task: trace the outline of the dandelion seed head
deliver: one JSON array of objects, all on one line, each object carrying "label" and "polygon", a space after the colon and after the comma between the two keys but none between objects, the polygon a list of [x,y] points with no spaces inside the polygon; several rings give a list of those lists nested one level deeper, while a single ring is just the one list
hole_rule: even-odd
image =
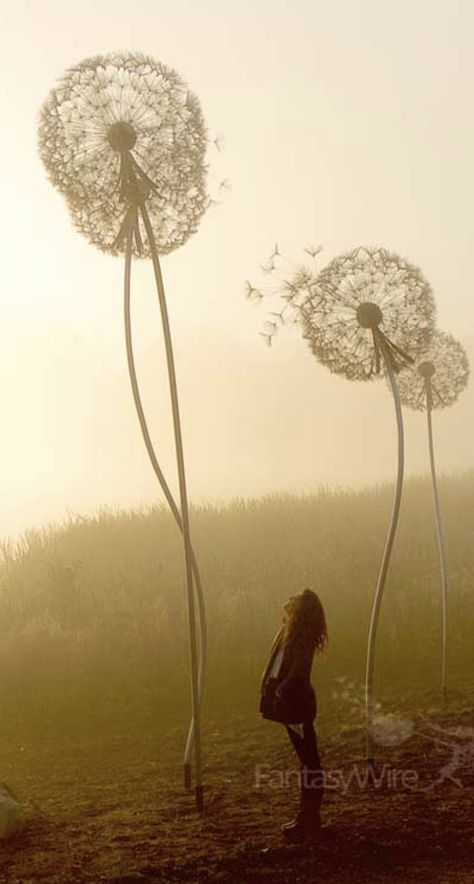
[{"label": "dandelion seed head", "polygon": [[417,370],[420,375],[426,379],[432,378],[436,371],[434,364],[430,361],[423,361],[417,365]]},{"label": "dandelion seed head", "polygon": [[[145,198],[158,249],[162,253],[169,252],[183,244],[195,231],[210,202],[206,190],[206,167],[207,132],[199,102],[177,72],[153,59],[137,53],[115,53],[84,60],[66,71],[48,97],[41,111],[39,127],[39,146],[41,158],[53,184],[64,196],[75,225],[95,245],[104,251],[115,254],[124,250],[124,244],[117,239],[127,211],[130,194],[120,184],[124,157],[130,156],[143,174],[139,178],[141,196]],[[146,256],[150,253],[144,241],[142,254]]]},{"label": "dandelion seed head", "polygon": [[356,318],[362,328],[367,329],[375,329],[380,325],[383,320],[383,315],[378,305],[372,302],[363,302],[356,308]]},{"label": "dandelion seed head", "polygon": [[137,133],[134,127],[129,123],[121,121],[114,123],[108,128],[107,135],[107,139],[112,149],[120,153],[130,150],[134,147],[137,139]]},{"label": "dandelion seed head", "polygon": [[426,345],[434,331],[435,313],[434,299],[431,288],[419,269],[394,253],[382,248],[359,247],[335,258],[318,273],[301,272],[297,278],[297,303],[304,336],[315,356],[332,371],[353,380],[369,380],[378,375],[381,367],[380,350],[377,343],[378,332],[393,345],[392,353],[395,366],[398,370],[397,358],[401,362],[415,354]]},{"label": "dandelion seed head", "polygon": [[468,384],[470,370],[468,357],[461,343],[451,335],[437,330],[432,337],[430,343],[419,353],[413,366],[405,368],[400,372],[398,385],[402,402],[409,407],[416,410],[425,410],[427,403],[427,391],[429,386],[432,407],[438,409],[444,408],[453,404]]}]

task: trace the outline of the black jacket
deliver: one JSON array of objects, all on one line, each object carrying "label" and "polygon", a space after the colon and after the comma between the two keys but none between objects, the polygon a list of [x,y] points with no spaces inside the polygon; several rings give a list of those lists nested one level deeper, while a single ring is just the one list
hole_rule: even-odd
[{"label": "black jacket", "polygon": [[[285,649],[282,662],[277,677],[273,679],[270,674],[277,655],[281,647],[284,631],[283,626],[274,638],[269,659],[262,676],[261,685],[260,711],[265,718],[287,724],[314,720],[317,708],[316,697],[311,681],[311,672],[315,648],[315,644],[313,640],[306,638],[291,643]],[[277,687],[281,693],[281,699],[276,696]]]}]

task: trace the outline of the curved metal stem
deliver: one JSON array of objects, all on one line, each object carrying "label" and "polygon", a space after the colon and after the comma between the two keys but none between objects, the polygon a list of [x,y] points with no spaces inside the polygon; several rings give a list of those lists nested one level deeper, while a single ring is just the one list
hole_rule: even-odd
[{"label": "curved metal stem", "polygon": [[381,563],[377,585],[373,603],[368,640],[365,694],[366,692],[366,742],[367,764],[373,767],[373,741],[372,737],[373,721],[373,681],[375,642],[380,609],[388,571],[399,516],[403,484],[404,462],[404,434],[401,404],[396,377],[390,353],[383,338],[380,334],[378,338],[380,348],[385,362],[395,405],[398,437],[398,462],[396,487],[391,520]]},{"label": "curved metal stem", "polygon": [[[149,431],[141,399],[136,371],[132,339],[130,302],[131,298],[131,269],[133,233],[134,226],[132,224],[127,235],[125,259],[124,290],[124,314],[127,360],[134,401],[145,446],[153,468],[175,520],[181,533],[183,533],[182,519],[177,505],[164,475],[158,462]],[[200,633],[199,638],[199,663],[198,682],[199,700],[202,704],[205,677],[207,646],[207,630],[205,606],[203,589],[197,560],[192,549],[192,564],[194,580],[198,600]],[[194,738],[194,718],[192,718],[189,726],[184,758],[185,784],[187,788],[191,787],[190,757]]]},{"label": "curved metal stem", "polygon": [[160,262],[152,228],[145,202],[141,200],[139,207],[150,249],[161,315],[168,371],[174,430],[179,484],[181,517],[182,519],[188,607],[188,615],[190,635],[190,653],[192,709],[194,725],[194,743],[196,786],[196,806],[200,813],[203,809],[203,793],[201,751],[201,738],[196,629],[193,584],[192,551],[190,535],[189,514],[181,427],[176,376],[170,326]]},{"label": "curved metal stem", "polygon": [[448,587],[447,568],[444,535],[438,490],[434,449],[432,419],[432,407],[433,399],[429,378],[426,383],[427,423],[429,449],[433,495],[434,499],[438,544],[441,570],[442,592],[442,660],[441,686],[443,701],[447,701],[447,638],[448,616]]}]

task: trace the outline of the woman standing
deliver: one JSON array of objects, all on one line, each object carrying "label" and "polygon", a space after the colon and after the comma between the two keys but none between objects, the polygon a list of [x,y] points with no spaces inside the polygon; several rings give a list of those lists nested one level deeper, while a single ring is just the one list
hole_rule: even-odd
[{"label": "woman standing", "polygon": [[283,625],[275,637],[268,662],[262,677],[260,711],[264,718],[284,724],[300,762],[300,807],[295,819],[281,827],[286,841],[301,844],[317,839],[320,829],[320,808],[323,796],[323,778],[314,726],[317,708],[316,697],[311,681],[311,672],[314,654],[322,653],[327,643],[327,630],[324,610],[318,595],[306,588],[302,593],[289,599],[284,606]]}]

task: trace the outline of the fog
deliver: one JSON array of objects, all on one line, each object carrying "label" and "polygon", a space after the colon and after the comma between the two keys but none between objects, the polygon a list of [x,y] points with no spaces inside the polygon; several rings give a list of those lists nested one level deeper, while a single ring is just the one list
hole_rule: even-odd
[{"label": "fog", "polygon": [[[1,143],[2,346],[0,352],[2,385],[0,534],[10,535],[70,512],[90,512],[102,506],[139,506],[161,500],[140,437],[127,377],[122,324],[122,260],[100,254],[73,230],[64,202],[47,180],[37,154],[36,125],[40,105],[62,70],[86,56],[119,48],[141,50],[176,68],[199,96],[211,134],[224,134],[223,150],[210,149],[210,190],[218,192],[221,179],[231,181],[188,244],[163,260],[176,353],[191,501],[198,503],[285,490],[303,492],[321,486],[359,486],[393,479],[395,450],[393,405],[383,381],[350,384],[319,367],[295,329],[283,331],[268,349],[259,334],[267,309],[244,300],[244,280],[262,281],[261,268],[277,240],[282,252],[298,264],[308,243],[323,244],[322,262],[359,243],[386,245],[419,265],[435,290],[440,328],[458,335],[474,362],[474,312],[471,280],[474,128],[471,120],[473,10],[469,2],[401,2],[396,6],[374,2],[264,2],[249,4],[126,2],[73,4],[46,0],[39,6],[19,0],[1,12],[4,133]],[[161,461],[175,488],[172,434],[158,312],[148,262],[137,262],[134,271],[134,329],[145,399]],[[472,468],[473,394],[472,384],[454,407],[436,417],[437,458],[441,473]],[[424,415],[407,414],[407,472],[424,473],[427,468]]]}]

